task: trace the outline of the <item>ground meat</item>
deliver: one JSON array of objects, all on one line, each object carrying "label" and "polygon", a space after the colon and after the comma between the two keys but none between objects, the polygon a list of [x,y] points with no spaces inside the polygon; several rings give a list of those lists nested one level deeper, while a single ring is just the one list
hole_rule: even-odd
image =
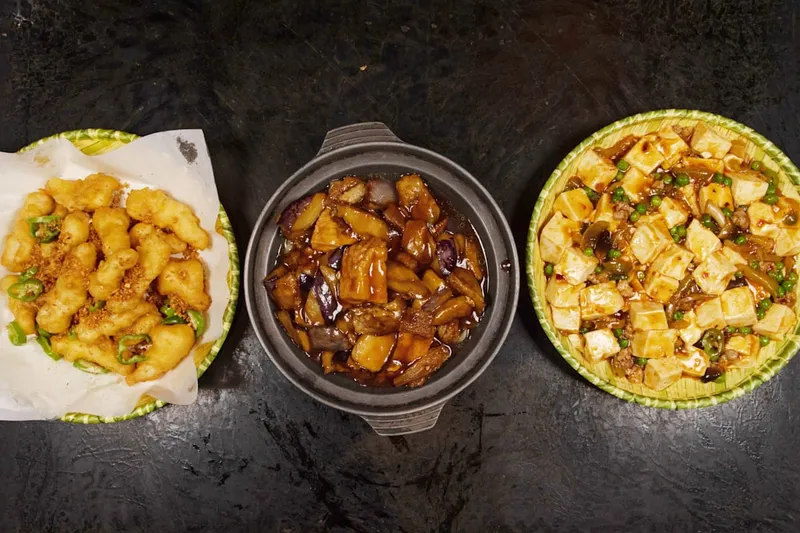
[{"label": "ground meat", "polygon": [[628,380],[633,383],[642,383],[644,376],[644,368],[638,365],[634,365],[628,369],[625,374]]},{"label": "ground meat", "polygon": [[614,374],[621,377],[627,375],[627,373],[631,367],[635,366],[634,361],[629,348],[625,348],[610,359],[610,364]]},{"label": "ground meat", "polygon": [[635,209],[628,204],[623,202],[616,203],[614,208],[615,210],[613,215],[615,220],[627,220],[629,216],[633,211]]},{"label": "ground meat", "polygon": [[631,322],[628,322],[625,327],[624,330],[624,336],[629,339],[632,339],[633,336],[635,331]]},{"label": "ground meat", "polygon": [[617,283],[617,289],[624,298],[630,298],[634,297],[636,293],[627,280],[622,280]]},{"label": "ground meat", "polygon": [[739,208],[734,211],[732,215],[731,219],[734,225],[741,229],[749,229],[749,218],[747,214],[743,209]]},{"label": "ground meat", "polygon": [[634,365],[633,361],[633,357],[629,348],[625,348],[608,361],[611,365],[611,369],[614,373],[615,376],[619,376],[621,377],[627,374],[628,370]]},{"label": "ground meat", "polygon": [[610,274],[605,270],[598,274],[591,274],[587,279],[588,283],[591,285],[608,282],[610,278]]},{"label": "ground meat", "polygon": [[664,182],[661,180],[656,180],[651,187],[651,190],[656,191],[661,191],[665,186]]}]

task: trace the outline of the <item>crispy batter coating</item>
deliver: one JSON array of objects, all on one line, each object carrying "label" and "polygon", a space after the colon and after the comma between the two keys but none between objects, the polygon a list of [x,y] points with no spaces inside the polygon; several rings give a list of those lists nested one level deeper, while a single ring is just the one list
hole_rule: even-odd
[{"label": "crispy batter coating", "polygon": [[[19,324],[26,335],[30,335],[34,333],[36,328],[35,319],[37,311],[37,306],[33,303],[23,301],[8,297],[8,302],[9,308],[13,314],[17,323]],[[9,275],[0,279],[0,291],[7,295],[8,288],[19,281],[19,276],[13,275]]]},{"label": "crispy batter coating", "polygon": [[210,307],[211,301],[205,289],[204,272],[202,263],[198,259],[182,260],[171,259],[158,278],[157,287],[159,293],[167,296],[175,294],[192,308],[203,311]]},{"label": "crispy batter coating", "polygon": [[87,292],[85,286],[85,280],[78,272],[67,272],[59,277],[55,284],[54,288],[43,296],[45,302],[39,310],[36,316],[36,321],[44,330],[54,334],[62,333],[68,330],[72,322],[72,317],[85,304],[87,297]]},{"label": "crispy batter coating", "polygon": [[51,338],[51,345],[54,351],[62,356],[66,361],[73,362],[80,359],[92,362],[112,371],[124,376],[130,375],[134,370],[134,365],[126,365],[119,363],[116,357],[117,345],[107,337],[100,337],[94,342],[85,342],[76,337],[67,335],[56,335]]},{"label": "crispy batter coating", "polygon": [[108,306],[112,311],[121,312],[132,308],[141,300],[151,284],[168,264],[170,257],[170,248],[160,231],[152,234],[145,238],[138,248],[139,262],[125,273],[120,286],[111,296],[108,301]]},{"label": "crispy batter coating", "polygon": [[181,239],[193,247],[200,250],[206,249],[210,244],[210,238],[208,234],[199,224],[199,220],[194,214],[190,207],[169,197],[164,191],[148,189],[131,190],[126,202],[126,210],[133,219],[153,224],[161,228],[170,230]]},{"label": "crispy batter coating", "polygon": [[0,263],[11,271],[21,272],[31,264],[35,248],[37,243],[35,237],[30,234],[30,229],[27,220],[28,218],[48,215],[52,213],[55,205],[52,198],[44,192],[37,191],[27,195],[22,207],[19,212],[11,233],[6,238]]},{"label": "crispy batter coating", "polygon": [[138,364],[136,370],[125,381],[130,385],[143,381],[157,379],[176,366],[189,353],[195,342],[195,336],[194,331],[189,325],[157,325],[151,329],[149,334],[152,340],[152,346],[144,353],[146,360]]},{"label": "crispy batter coating", "polygon": [[[154,225],[142,222],[141,222],[134,225],[130,231],[131,245],[137,248],[145,237],[158,230]],[[174,234],[171,233],[161,232],[169,244],[171,249],[172,254],[182,254],[187,251],[188,245]]]},{"label": "crispy batter coating", "polygon": [[84,315],[79,323],[74,327],[74,331],[82,341],[92,343],[103,336],[113,336],[126,328],[130,327],[140,317],[148,313],[157,313],[157,309],[154,304],[140,299],[130,310],[119,312],[115,312],[107,308]]},{"label": "crispy batter coating", "polygon": [[66,180],[59,178],[52,178],[45,184],[45,190],[60,204],[64,206],[69,210],[93,211],[101,207],[110,207],[121,188],[120,182],[113,177],[103,174],[92,174],[81,180]]},{"label": "crispy batter coating", "polygon": [[90,219],[89,215],[81,211],[76,211],[66,215],[63,219],[58,241],[66,250],[71,249],[78,245],[86,242],[89,238],[90,224]]},{"label": "crispy batter coating", "polygon": [[115,253],[106,260],[102,261],[95,272],[90,275],[89,282],[89,292],[95,298],[101,300],[107,300],[119,286],[124,276],[125,272],[137,264],[139,257],[138,252],[132,249],[126,249]]},{"label": "crispy batter coating", "polygon": [[116,252],[129,249],[131,248],[131,240],[128,233],[128,229],[130,224],[130,219],[124,208],[118,208],[100,207],[95,212],[92,218],[92,226],[99,237],[102,244],[102,249],[103,253],[107,258],[112,256]]}]

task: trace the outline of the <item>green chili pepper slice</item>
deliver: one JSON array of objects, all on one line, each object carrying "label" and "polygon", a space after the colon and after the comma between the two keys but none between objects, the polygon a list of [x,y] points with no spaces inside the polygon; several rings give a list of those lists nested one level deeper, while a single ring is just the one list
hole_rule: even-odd
[{"label": "green chili pepper slice", "polygon": [[105,374],[109,372],[107,369],[93,362],[82,359],[77,359],[72,365],[77,369],[90,374]]},{"label": "green chili pepper slice", "polygon": [[25,345],[27,341],[27,337],[18,322],[13,321],[7,325],[9,339],[11,343],[15,346],[20,346]]},{"label": "green chili pepper slice", "polygon": [[106,304],[106,300],[98,300],[94,302],[89,306],[89,311],[91,312],[95,312],[104,308]]},{"label": "green chili pepper slice", "polygon": [[39,326],[37,324],[37,335],[43,337],[50,340],[51,334]]},{"label": "green chili pepper slice", "polygon": [[162,322],[162,324],[166,325],[187,324],[187,321],[181,317],[177,315],[170,315],[165,318]]},{"label": "green chili pepper slice", "polygon": [[196,337],[200,337],[204,332],[206,328],[205,321],[202,314],[195,310],[188,310],[187,313],[190,322],[192,326],[195,330]]},{"label": "green chili pepper slice", "polygon": [[48,338],[43,336],[36,336],[36,342],[41,346],[47,356],[56,361],[61,360],[62,356],[54,351]]},{"label": "green chili pepper slice", "polygon": [[176,315],[176,313],[174,309],[169,306],[169,304],[164,304],[159,309],[160,313],[166,317],[170,317]]},{"label": "green chili pepper slice", "polygon": [[132,357],[125,359],[125,352],[132,352],[130,348],[137,347],[137,351],[146,351],[152,342],[151,336],[145,334],[130,334],[124,336],[119,340],[117,352],[117,360],[122,364],[128,365],[145,361],[148,357],[142,353],[134,354]]},{"label": "green chili pepper slice", "polygon": [[30,302],[37,299],[44,292],[44,285],[37,279],[31,278],[23,281],[19,281],[8,288],[8,295],[13,298],[26,302]]},{"label": "green chili pepper slice", "polygon": [[36,238],[39,243],[48,243],[54,241],[58,236],[60,232],[60,223],[61,217],[54,215],[43,216],[30,218],[27,219],[30,235]]},{"label": "green chili pepper slice", "polygon": [[709,357],[717,357],[721,354],[723,346],[723,336],[720,330],[715,328],[711,328],[705,332],[701,340],[702,345],[704,350]]},{"label": "green chili pepper slice", "polygon": [[36,265],[27,269],[21,273],[18,281],[25,281],[32,278],[37,274],[39,269]]}]

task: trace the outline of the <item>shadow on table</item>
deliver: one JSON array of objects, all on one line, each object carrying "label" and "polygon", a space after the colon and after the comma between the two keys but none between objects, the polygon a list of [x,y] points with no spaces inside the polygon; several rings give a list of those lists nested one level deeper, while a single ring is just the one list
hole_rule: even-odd
[{"label": "shadow on table", "polygon": [[558,149],[551,154],[546,156],[542,164],[529,179],[527,188],[520,194],[509,221],[519,255],[522,287],[519,301],[518,314],[524,326],[541,352],[566,374],[572,378],[584,382],[578,373],[574,371],[558,352],[545,333],[539,321],[532,303],[528,287],[527,272],[527,242],[529,227],[534,206],[544,185],[553,171],[561,161],[585,136],[580,136],[563,142]]}]

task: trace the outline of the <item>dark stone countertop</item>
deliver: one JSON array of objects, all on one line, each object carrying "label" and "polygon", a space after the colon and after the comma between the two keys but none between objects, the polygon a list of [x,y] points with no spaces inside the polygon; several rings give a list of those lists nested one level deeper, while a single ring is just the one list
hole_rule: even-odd
[{"label": "dark stone countertop", "polygon": [[[590,2],[424,1],[261,2],[0,0],[0,150],[13,151],[36,139],[65,130],[98,126],[144,134],[168,129],[202,128],[207,136],[223,203],[231,215],[242,251],[259,210],[281,182],[314,155],[327,129],[368,119],[386,122],[402,139],[439,151],[472,171],[490,189],[508,216],[519,245],[524,242],[532,206],[548,174],[575,144],[602,126],[633,113],[668,107],[698,108],[722,114],[753,127],[800,161],[800,40],[797,2],[699,0]],[[77,426],[60,423],[0,423],[0,531],[218,531],[313,532],[532,531],[795,532],[800,508],[799,429],[800,364],[794,360],[780,375],[747,397],[713,408],[672,413],[625,403],[589,385],[563,363],[539,329],[526,293],[509,338],[487,373],[446,406],[435,430],[391,439],[377,437],[361,419],[322,406],[295,389],[268,360],[255,338],[242,304],[227,345],[202,381],[199,400],[191,407],[169,407],[144,418],[114,425]]]}]

